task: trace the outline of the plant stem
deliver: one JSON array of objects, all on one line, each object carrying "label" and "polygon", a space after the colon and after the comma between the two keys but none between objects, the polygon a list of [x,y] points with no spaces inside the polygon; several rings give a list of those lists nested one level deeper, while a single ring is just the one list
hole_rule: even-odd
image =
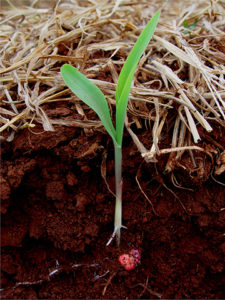
[{"label": "plant stem", "polygon": [[114,224],[114,233],[116,236],[118,246],[120,243],[120,232],[122,225],[122,146],[115,143],[114,142],[115,156],[115,171],[116,191],[116,196]]}]

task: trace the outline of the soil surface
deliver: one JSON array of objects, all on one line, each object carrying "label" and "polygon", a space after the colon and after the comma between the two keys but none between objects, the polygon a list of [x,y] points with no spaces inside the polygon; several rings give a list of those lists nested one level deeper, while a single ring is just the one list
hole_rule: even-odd
[{"label": "soil surface", "polygon": [[[189,152],[185,152],[171,173],[166,173],[165,168],[169,155],[161,155],[156,163],[145,163],[126,130],[124,139],[123,156],[123,225],[128,228],[122,230],[121,246],[118,248],[115,241],[105,246],[113,231],[114,207],[115,200],[110,190],[114,190],[114,176],[113,145],[110,139],[104,132],[55,126],[55,132],[43,132],[41,125],[18,132],[11,143],[2,142],[1,201],[2,225],[1,242],[2,246],[1,269],[1,299],[115,299],[202,298],[220,299],[225,298],[225,265],[224,261],[225,247],[225,204],[224,187],[218,182],[224,182],[224,173],[218,176],[213,172],[219,155],[223,151],[216,146],[225,147],[225,134],[214,124],[215,129],[209,137],[205,132],[201,133],[202,139],[200,146],[208,150],[209,154],[193,151],[196,166],[195,168]],[[127,253],[133,248],[141,251],[141,263],[132,271],[125,271],[118,261],[118,256],[123,253]],[[151,147],[151,131],[142,129],[136,132],[145,145]],[[55,113],[59,116],[72,115],[72,109],[61,106]],[[170,148],[170,140],[167,136],[160,141],[160,148]]]}]

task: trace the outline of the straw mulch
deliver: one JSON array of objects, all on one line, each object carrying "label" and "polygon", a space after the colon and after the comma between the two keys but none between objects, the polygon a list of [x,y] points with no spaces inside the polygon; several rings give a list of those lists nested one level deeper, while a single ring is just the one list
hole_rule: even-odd
[{"label": "straw mulch", "polygon": [[[26,6],[20,6],[18,2],[12,0],[3,2],[0,14],[0,82],[1,86],[0,97],[1,102],[0,115],[2,140],[12,141],[18,131],[28,127],[31,131],[36,124],[41,123],[46,131],[53,131],[55,126],[75,126],[97,130],[103,130],[99,120],[88,119],[87,113],[88,109],[82,102],[67,89],[60,75],[60,66],[64,63],[71,63],[96,84],[104,93],[113,110],[115,103],[115,90],[119,72],[141,31],[156,11],[161,8],[161,17],[153,38],[140,61],[131,91],[126,126],[135,143],[146,161],[156,161],[156,155],[171,152],[178,160],[184,150],[206,151],[201,147],[196,145],[201,139],[199,128],[203,127],[208,132],[212,131],[215,125],[224,128],[225,108],[225,1],[187,0],[151,1],[147,0],[135,1],[120,0],[54,1],[26,1]],[[76,111],[83,118],[71,119],[51,119],[44,108],[54,103],[54,107],[63,102],[73,103]],[[152,147],[148,149],[131,129],[130,123],[135,123],[137,128],[148,127]],[[172,133],[170,149],[160,149],[158,144],[169,129]],[[168,172],[171,166],[167,165]],[[224,145],[220,145],[221,151]]]}]

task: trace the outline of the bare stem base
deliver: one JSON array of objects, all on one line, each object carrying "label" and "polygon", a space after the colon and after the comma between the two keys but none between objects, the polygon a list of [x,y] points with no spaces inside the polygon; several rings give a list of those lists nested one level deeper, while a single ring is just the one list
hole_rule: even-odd
[{"label": "bare stem base", "polygon": [[116,199],[115,208],[114,227],[114,231],[111,238],[110,239],[107,244],[108,245],[111,243],[112,239],[116,236],[118,246],[120,243],[121,232],[122,224],[122,149],[121,145],[114,143],[115,155],[115,171],[116,191]]},{"label": "bare stem base", "polygon": [[115,210],[114,225],[114,229],[118,245],[120,244],[120,240],[122,223],[122,149],[121,145],[114,144],[115,150],[115,171],[116,191],[116,197]]}]

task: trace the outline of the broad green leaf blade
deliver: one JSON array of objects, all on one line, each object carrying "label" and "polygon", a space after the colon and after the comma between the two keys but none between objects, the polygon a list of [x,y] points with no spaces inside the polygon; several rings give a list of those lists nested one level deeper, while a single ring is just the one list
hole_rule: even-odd
[{"label": "broad green leaf blade", "polygon": [[159,10],[152,18],[146,26],[137,40],[126,61],[123,67],[119,76],[116,92],[116,133],[117,143],[120,144],[122,143],[123,130],[129,94],[131,85],[136,68],[138,64],[139,60],[147,46],[154,32],[157,25],[160,14]]},{"label": "broad green leaf blade", "polygon": [[113,126],[111,118],[107,101],[105,97],[98,87],[95,85],[74,67],[70,65],[66,64],[61,67],[61,74],[64,81],[74,94],[78,97],[91,108],[96,112],[110,136],[111,136],[114,142],[116,142],[116,135],[114,126]]}]

